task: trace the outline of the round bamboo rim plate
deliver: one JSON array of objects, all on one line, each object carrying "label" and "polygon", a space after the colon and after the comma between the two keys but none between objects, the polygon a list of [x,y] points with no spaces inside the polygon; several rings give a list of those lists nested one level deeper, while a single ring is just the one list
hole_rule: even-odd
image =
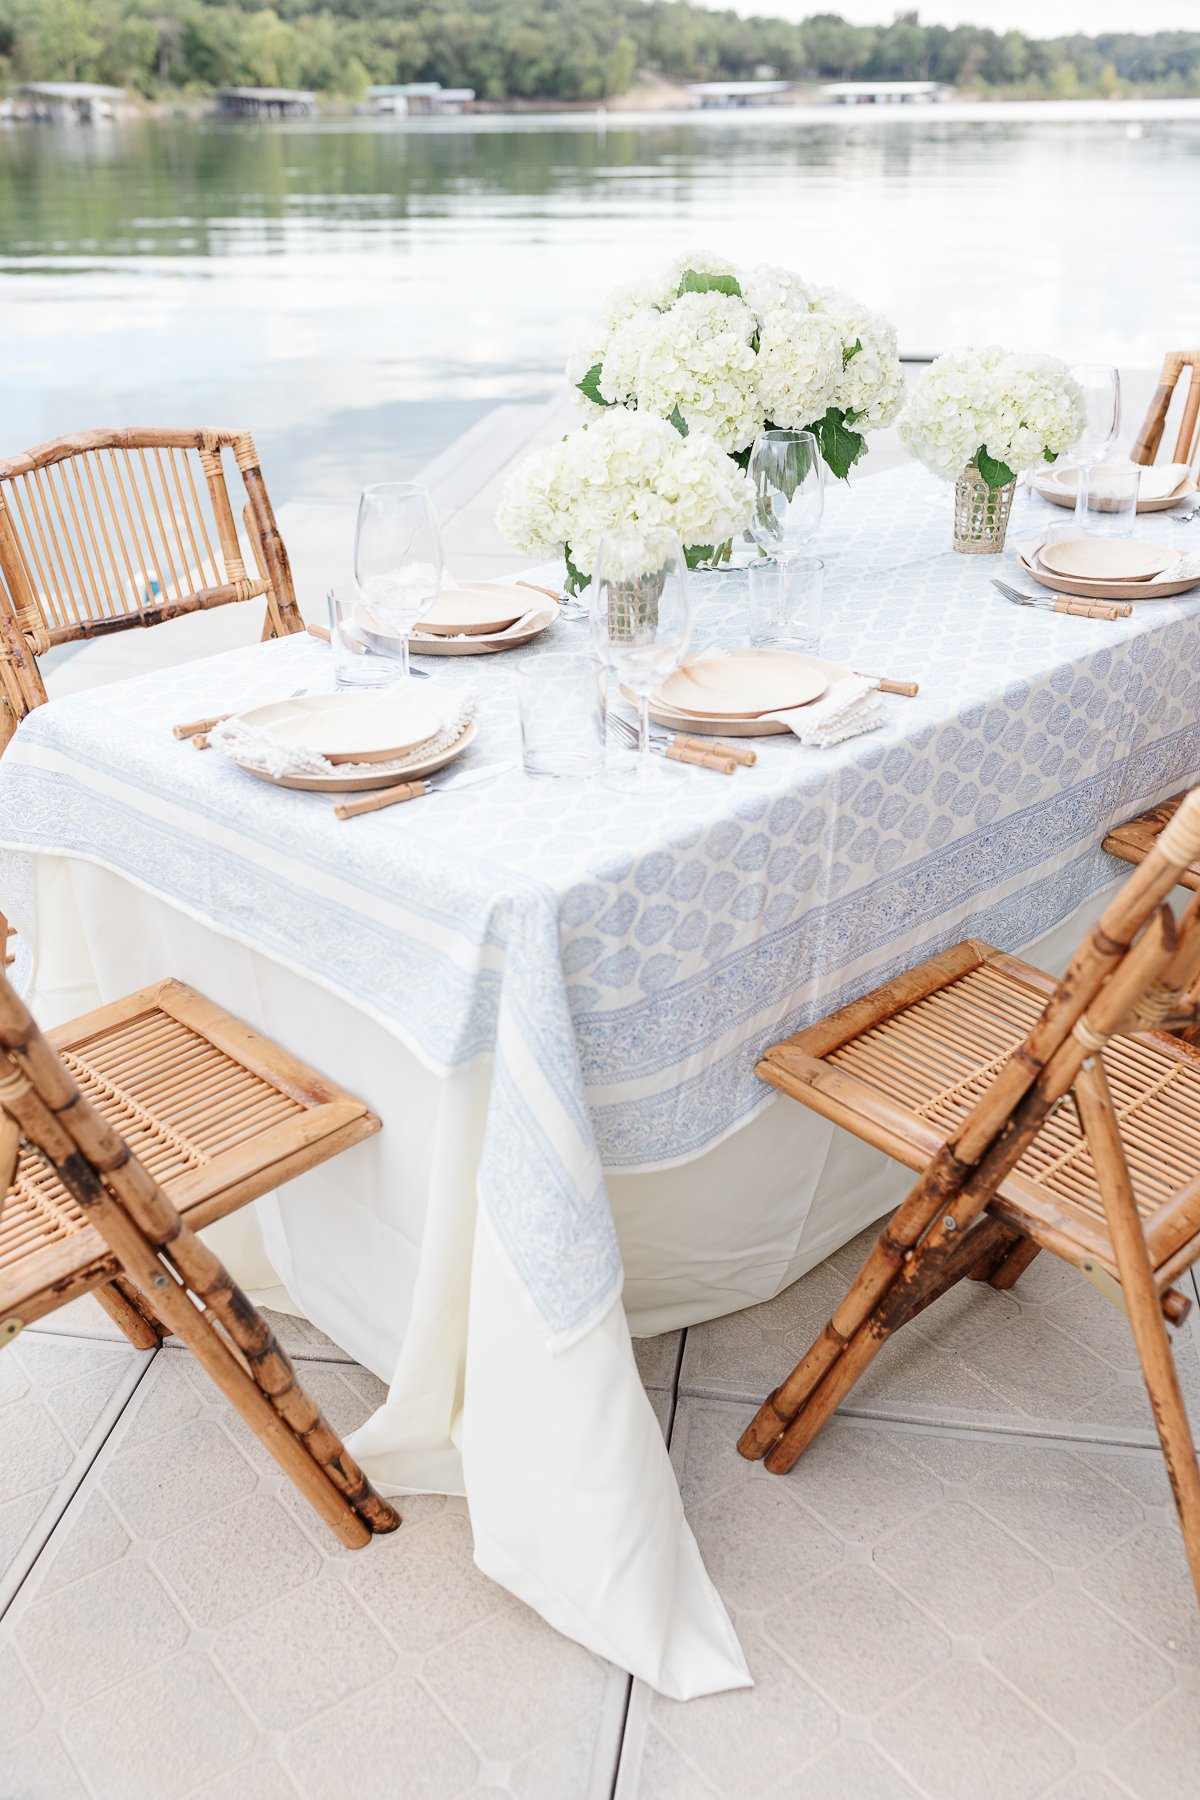
[{"label": "round bamboo rim plate", "polygon": [[718,721],[752,720],[770,712],[785,710],[811,703],[827,691],[830,682],[829,665],[816,656],[769,647],[747,647],[709,653],[689,660],[666,679],[653,696],[655,702],[693,718],[711,718]]},{"label": "round bamboo rim plate", "polygon": [[[1196,496],[1198,491],[1196,482],[1189,474],[1181,479],[1180,485],[1169,494],[1155,497],[1139,497],[1136,510],[1138,514],[1166,511]],[[1053,474],[1036,477],[1031,484],[1037,493],[1055,505],[1073,510],[1076,504],[1076,493],[1060,479]]]},{"label": "round bamboo rim plate", "polygon": [[1043,566],[1039,552],[1041,546],[1035,541],[1018,548],[1021,568],[1040,584],[1055,591],[1082,598],[1097,598],[1140,601],[1151,601],[1173,597],[1189,591],[1200,584],[1200,576],[1194,575],[1177,580],[1127,581],[1098,581],[1057,575]]},{"label": "round bamboo rim plate", "polygon": [[501,583],[471,583],[458,586],[441,595],[421,622],[422,633],[438,635],[494,635],[516,623],[529,609],[519,591]]},{"label": "round bamboo rim plate", "polygon": [[382,695],[344,693],[301,696],[254,707],[239,716],[244,723],[270,734],[282,744],[313,751],[332,763],[385,763],[407,755],[438,734],[443,725],[444,708],[421,694],[403,699]]},{"label": "round bamboo rim plate", "polygon": [[[557,602],[548,599],[535,610],[530,607],[530,623],[519,632],[490,633],[451,638],[414,632],[410,640],[410,654],[417,656],[478,655],[496,654],[528,644],[557,621],[560,609]],[[357,619],[366,641],[388,649],[396,641],[363,627]]]},{"label": "round bamboo rim plate", "polygon": [[368,773],[340,774],[331,776],[303,775],[276,777],[244,764],[237,764],[245,772],[259,779],[284,788],[321,793],[349,793],[376,789],[426,777],[443,768],[466,750],[474,740],[478,731],[478,722],[472,719],[453,743],[439,752],[418,761],[409,758],[388,763],[374,763]]},{"label": "round bamboo rim plate", "polygon": [[[659,725],[695,735],[709,735],[728,739],[790,734],[790,728],[783,720],[770,715],[751,718],[716,718],[684,712],[652,698],[649,710],[651,719]],[[828,686],[852,673],[849,668],[831,663],[823,663]],[[634,694],[622,686],[621,692],[627,700],[636,701]]]},{"label": "round bamboo rim plate", "polygon": [[1038,556],[1044,567],[1052,573],[1078,579],[1113,581],[1145,581],[1168,570],[1172,563],[1179,560],[1181,552],[1171,547],[1129,539],[1080,536],[1073,539],[1062,539],[1042,546]]}]

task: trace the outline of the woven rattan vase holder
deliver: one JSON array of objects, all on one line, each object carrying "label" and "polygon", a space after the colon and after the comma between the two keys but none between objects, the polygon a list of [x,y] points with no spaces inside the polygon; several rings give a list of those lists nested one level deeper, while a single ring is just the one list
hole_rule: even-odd
[{"label": "woven rattan vase holder", "polygon": [[1015,479],[999,488],[989,488],[982,475],[973,466],[968,466],[957,479],[955,487],[953,546],[955,550],[969,554],[994,554],[1003,551],[1010,512],[1016,484]]}]

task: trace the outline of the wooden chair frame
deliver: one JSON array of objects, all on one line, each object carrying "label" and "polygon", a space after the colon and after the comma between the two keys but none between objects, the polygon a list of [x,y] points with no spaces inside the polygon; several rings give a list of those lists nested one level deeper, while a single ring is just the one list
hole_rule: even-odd
[{"label": "wooden chair frame", "polygon": [[[1085,939],[1060,982],[1050,983],[1043,1010],[948,1137],[927,1128],[914,1139],[912,1116],[825,1060],[832,1052],[891,1020],[996,952],[972,943],[942,954],[766,1052],[756,1071],[764,1080],[922,1171],[907,1197],[891,1218],[829,1323],[780,1387],[768,1397],[738,1442],[741,1453],[782,1475],[793,1465],[893,1333],[966,1275],[1010,1287],[1042,1248],[1118,1281],[1148,1388],[1198,1598],[1200,1594],[1200,1473],[1163,1317],[1180,1320],[1189,1303],[1168,1284],[1200,1256],[1200,1172],[1146,1231],[1139,1213],[1105,1067],[1105,1047],[1116,1035],[1151,1028],[1159,1032],[1195,1026],[1197,1007],[1186,995],[1200,973],[1200,895],[1193,899],[1179,924],[1163,901],[1200,850],[1199,790],[1189,796]],[[1107,1228],[1092,1245],[1081,1242],[1078,1229],[1023,1200],[1017,1166],[1069,1094],[1073,1096],[1095,1172]],[[1174,1055],[1198,1054],[1173,1044]]]},{"label": "wooden chair frame", "polygon": [[186,1024],[249,1067],[258,1066],[280,1092],[305,1099],[298,1121],[260,1133],[176,1182],[169,1195],[85,1094],[5,978],[0,979],[0,1193],[11,1193],[23,1142],[51,1169],[88,1224],[19,1264],[22,1318],[0,1307],[0,1347],[25,1324],[91,1288],[137,1348],[150,1348],[168,1331],[175,1332],[342,1543],[357,1548],[402,1522],[396,1510],[378,1494],[297,1379],[295,1369],[266,1321],[194,1230],[378,1129],[368,1111],[179,983],[165,983],[108,1006],[56,1034],[84,1045],[105,1026],[142,1019],[150,1006]]},{"label": "wooden chair frame", "polygon": [[[171,430],[147,427],[67,435],[0,463],[0,679],[7,718],[6,742],[18,721],[47,697],[36,659],[57,645],[160,623],[175,617],[257,597],[266,600],[265,637],[303,631],[288,562],[250,433],[227,430]],[[243,559],[222,457],[231,451],[247,496],[242,513],[258,571],[250,576]]]},{"label": "wooden chair frame", "polygon": [[1175,391],[1186,371],[1190,377],[1174,453],[1170,461],[1200,467],[1200,350],[1169,351],[1165,358],[1156,391],[1131,453],[1131,459],[1136,463],[1151,464],[1156,460],[1163,441],[1169,408]]}]

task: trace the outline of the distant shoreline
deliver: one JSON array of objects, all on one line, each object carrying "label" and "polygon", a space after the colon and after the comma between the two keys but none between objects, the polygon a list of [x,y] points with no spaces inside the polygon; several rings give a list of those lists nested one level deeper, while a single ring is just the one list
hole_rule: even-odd
[{"label": "distant shoreline", "polygon": [[311,117],[249,121],[220,118],[208,97],[187,102],[142,102],[123,105],[113,118],[87,124],[54,122],[0,115],[0,127],[22,125],[35,129],[107,130],[125,123],[185,121],[204,122],[235,130],[302,130],[324,125],[344,124],[371,131],[421,133],[496,129],[513,122],[532,127],[552,120],[564,126],[621,129],[640,125],[689,123],[706,128],[739,125],[754,127],[785,123],[866,127],[981,121],[1002,116],[1013,122],[1103,119],[1115,121],[1200,121],[1200,95],[1171,97],[1032,99],[980,97],[906,105],[842,105],[821,101],[722,108],[606,102],[499,101],[481,103],[469,112],[454,115],[394,116],[374,114],[349,103],[324,99]]}]

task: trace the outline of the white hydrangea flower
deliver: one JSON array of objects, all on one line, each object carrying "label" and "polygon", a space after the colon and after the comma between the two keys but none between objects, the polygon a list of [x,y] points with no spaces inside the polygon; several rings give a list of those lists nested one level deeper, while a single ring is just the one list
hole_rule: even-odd
[{"label": "white hydrangea flower", "polygon": [[[571,382],[589,387],[579,400],[586,415],[594,418],[598,405],[617,405],[670,417],[676,410],[693,431],[703,431],[732,455],[746,449],[767,423],[803,429],[822,419],[830,406],[843,409],[850,429],[861,434],[892,421],[900,407],[904,388],[893,329],[887,320],[843,295],[811,285],[792,271],[767,264],[740,271],[724,259],[699,250],[677,258],[658,275],[616,289],[567,362]],[[700,277],[733,276],[741,295],[678,290],[688,269]]]},{"label": "white hydrangea flower", "polygon": [[762,418],[783,429],[803,429],[825,415],[842,374],[842,339],[836,323],[820,313],[779,306],[761,318],[757,364],[758,387]]},{"label": "white hydrangea flower", "polygon": [[685,547],[719,544],[743,530],[753,510],[753,493],[747,475],[709,438],[698,434],[685,439],[665,420],[646,412],[613,407],[559,442],[533,454],[515,470],[506,485],[496,519],[502,531],[521,551],[565,553],[583,576],[591,572],[600,538],[615,527],[668,528],[676,533]]},{"label": "white hydrangea flower", "polygon": [[891,425],[902,407],[905,390],[895,328],[888,319],[837,290],[822,290],[813,298],[816,309],[836,324],[843,344],[843,370],[831,403],[845,412],[855,429],[865,432]]},{"label": "white hydrangea flower", "polygon": [[905,447],[935,473],[947,480],[955,479],[981,450],[1016,473],[1038,466],[1070,448],[1084,427],[1083,396],[1065,364],[1051,356],[1011,353],[993,345],[981,350],[947,354],[932,364],[912,390],[899,421],[899,432]]}]

